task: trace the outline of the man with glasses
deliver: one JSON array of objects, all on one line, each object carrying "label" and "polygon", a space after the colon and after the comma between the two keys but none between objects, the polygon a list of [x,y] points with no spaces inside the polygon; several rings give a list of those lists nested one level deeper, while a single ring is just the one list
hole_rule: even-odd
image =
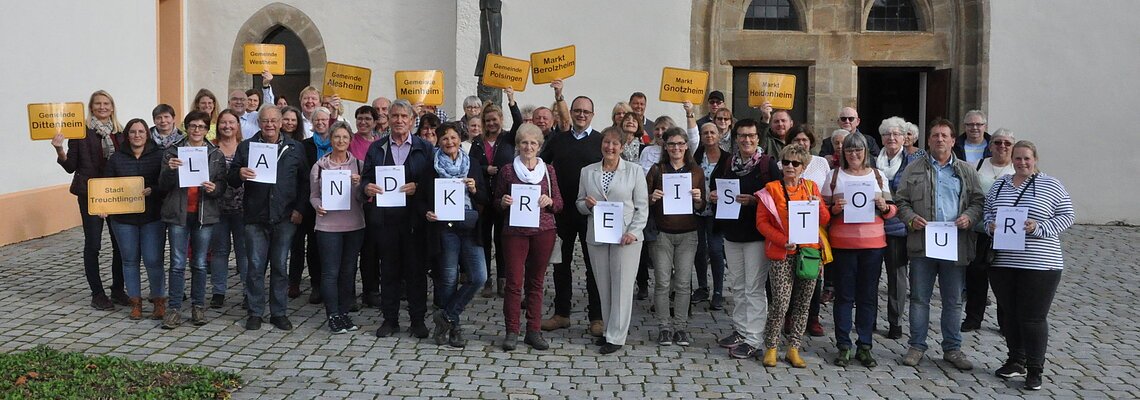
[{"label": "man with glasses", "polygon": [[[850,133],[863,133],[858,130],[860,119],[856,110],[850,106],[842,108],[836,121],[840,129],[845,130]],[[835,149],[830,140],[825,140],[821,143],[821,147],[818,155],[824,157],[835,154]],[[880,146],[878,145],[879,139],[875,137],[875,140],[868,140],[867,146],[871,154],[875,155],[879,154]],[[867,137],[872,139],[872,136]]]},{"label": "man with glasses", "polygon": [[[586,279],[588,298],[588,315],[590,322],[590,335],[601,336],[604,328],[600,306],[600,299],[585,241],[588,219],[577,211],[575,207],[565,207],[562,212],[556,215],[557,234],[562,241],[561,248],[562,262],[554,265],[553,277],[555,286],[554,316],[542,322],[541,328],[546,331],[569,327],[573,286],[572,263],[575,237],[581,244],[586,270]],[[584,95],[573,99],[570,112],[571,126],[569,131],[552,134],[540,156],[545,162],[554,166],[561,194],[564,199],[577,199],[581,169],[602,159],[601,150],[602,135],[591,126],[594,113],[594,102]]]},{"label": "man with glasses", "polygon": [[[707,101],[709,108],[708,114],[697,121],[697,127],[703,126],[706,123],[713,122],[716,112],[720,109],[725,106],[723,93],[719,91],[712,91],[709,95]],[[727,137],[728,135],[723,135]]]},{"label": "man with glasses", "polygon": [[991,156],[989,145],[992,136],[986,131],[987,125],[987,117],[985,113],[979,110],[970,110],[965,115],[963,119],[963,134],[957,138],[953,147],[953,152],[956,157],[972,165],[976,165],[981,160]]},{"label": "man with glasses", "polygon": [[[280,109],[274,106],[266,106],[258,113],[259,131],[250,139],[240,143],[231,164],[240,168],[230,168],[226,179],[233,189],[244,187],[243,204],[247,254],[249,261],[244,288],[248,300],[245,330],[260,330],[266,302],[265,276],[268,265],[270,278],[269,302],[272,326],[282,330],[292,330],[292,325],[286,315],[288,278],[287,261],[294,233],[302,220],[302,210],[309,206],[309,172],[304,168],[308,164],[302,145],[286,135],[279,134],[282,123]],[[257,174],[250,167],[250,143],[276,144],[277,163],[275,183],[256,182]],[[255,164],[265,161],[253,160]]]}]

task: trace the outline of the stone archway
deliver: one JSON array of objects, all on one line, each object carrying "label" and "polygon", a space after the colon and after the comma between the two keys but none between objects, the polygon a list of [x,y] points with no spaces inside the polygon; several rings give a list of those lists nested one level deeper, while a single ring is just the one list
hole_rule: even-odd
[{"label": "stone archway", "polygon": [[231,56],[231,66],[229,74],[229,87],[233,89],[249,88],[252,77],[244,72],[242,50],[245,43],[260,43],[270,32],[278,27],[284,27],[294,32],[300,39],[307,50],[310,63],[310,82],[320,82],[323,78],[327,57],[323,39],[315,23],[302,11],[294,7],[281,3],[271,3],[251,15],[241,27],[235,39]]}]

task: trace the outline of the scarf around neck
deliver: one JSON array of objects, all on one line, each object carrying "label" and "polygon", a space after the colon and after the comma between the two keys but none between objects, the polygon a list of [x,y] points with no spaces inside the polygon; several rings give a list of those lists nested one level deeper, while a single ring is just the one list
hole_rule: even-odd
[{"label": "scarf around neck", "polygon": [[513,162],[514,171],[517,177],[523,182],[529,184],[538,184],[542,181],[546,174],[546,166],[544,162],[541,158],[536,158],[537,162],[533,170],[528,169],[522,161],[520,156],[516,156]]},{"label": "scarf around neck", "polygon": [[743,159],[741,153],[738,151],[734,153],[731,159],[731,170],[738,176],[744,176],[750,174],[758,164],[761,157],[761,153],[758,149],[752,156],[747,159]]},{"label": "scarf around neck", "polygon": [[102,153],[105,159],[109,159],[115,150],[113,135],[114,126],[112,121],[102,122],[93,117],[91,117],[88,122],[88,126],[94,129],[100,137],[101,143]]},{"label": "scarf around neck", "polygon": [[312,137],[317,149],[317,160],[328,154],[332,152],[331,141],[331,134],[329,139],[323,139],[319,133],[314,132]]},{"label": "scarf around neck", "polygon": [[456,160],[452,160],[451,157],[445,154],[442,149],[438,148],[435,151],[435,162],[434,167],[440,178],[445,178],[462,179],[467,177],[470,169],[470,158],[466,153],[459,151],[459,156]]}]

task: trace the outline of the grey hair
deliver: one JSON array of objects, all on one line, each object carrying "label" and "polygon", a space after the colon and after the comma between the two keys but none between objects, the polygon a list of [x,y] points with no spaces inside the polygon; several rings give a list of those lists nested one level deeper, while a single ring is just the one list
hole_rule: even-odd
[{"label": "grey hair", "polygon": [[905,133],[910,133],[919,136],[919,130],[917,125],[913,123],[909,122],[906,123],[906,128],[904,132]]},{"label": "grey hair", "polygon": [[1000,128],[991,134],[991,141],[999,137],[1007,137],[1013,142],[1017,142],[1015,138],[1014,133],[1012,130],[1005,128]]},{"label": "grey hair", "polygon": [[905,134],[907,127],[907,121],[900,117],[896,116],[893,116],[886,119],[884,119],[879,127],[879,132],[881,136],[885,136],[889,132],[891,128],[897,128],[901,133]]},{"label": "grey hair", "polygon": [[394,108],[403,108],[409,115],[414,117],[416,114],[414,108],[408,100],[402,99],[398,99],[393,101],[389,107],[389,115]]},{"label": "grey hair", "polygon": [[310,121],[314,120],[317,114],[322,112],[331,117],[331,112],[328,108],[318,106],[320,107],[315,108],[313,112],[309,115],[309,119]]},{"label": "grey hair", "polygon": [[[871,154],[867,144],[867,139],[862,133],[855,133],[845,137],[842,143],[844,151],[845,152],[850,149],[863,149],[864,155],[863,166],[868,168],[873,167]],[[840,158],[842,168],[846,169],[850,167],[847,162],[846,155],[842,154]]]},{"label": "grey hair", "polygon": [[353,130],[346,122],[338,120],[331,125],[327,133],[331,139],[331,136],[336,130],[341,129],[345,129],[349,134],[351,139]]},{"label": "grey hair", "polygon": [[469,107],[482,107],[482,101],[476,96],[471,95],[465,98],[462,103],[464,108]]},{"label": "grey hair", "polygon": [[834,137],[841,134],[845,137],[849,135],[850,135],[851,132],[847,130],[843,129],[837,129],[833,131],[829,137]]},{"label": "grey hair", "polygon": [[982,111],[977,109],[967,111],[963,118],[962,123],[965,124],[969,117],[974,116],[979,116],[982,120],[983,123],[988,123],[988,119],[986,114]]}]

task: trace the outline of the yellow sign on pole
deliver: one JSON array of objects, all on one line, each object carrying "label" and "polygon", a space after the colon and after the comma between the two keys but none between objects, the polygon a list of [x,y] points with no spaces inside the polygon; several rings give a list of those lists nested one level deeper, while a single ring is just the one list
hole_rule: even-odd
[{"label": "yellow sign on pole", "polygon": [[531,64],[534,84],[542,84],[549,83],[557,79],[564,79],[574,75],[576,68],[576,50],[575,45],[570,45],[564,47],[546,51],[531,53]]},{"label": "yellow sign on pole", "polygon": [[755,72],[748,75],[748,101],[750,107],[760,107],[764,102],[769,101],[774,109],[790,110],[794,107],[796,75]]},{"label": "yellow sign on pole", "polygon": [[404,99],[413,104],[421,102],[425,105],[442,105],[444,100],[444,75],[442,70],[411,70],[407,71],[396,71],[394,75],[395,79],[396,95],[397,99]]},{"label": "yellow sign on pole", "polygon": [[362,103],[368,103],[368,99],[371,73],[371,69],[331,62],[327,62],[324,75],[322,93],[326,96],[339,95],[340,99]]},{"label": "yellow sign on pole", "polygon": [[67,139],[83,139],[86,135],[84,104],[80,102],[69,102],[65,103],[36,103],[27,105],[31,140],[50,140],[58,133],[62,133]]},{"label": "yellow sign on pole", "polygon": [[262,44],[248,43],[243,46],[244,70],[247,74],[260,75],[265,69],[274,75],[285,75],[285,46],[274,44]]},{"label": "yellow sign on pole", "polygon": [[660,93],[659,99],[662,101],[680,103],[688,101],[694,104],[702,104],[706,97],[709,75],[707,71],[701,71],[681,69],[677,68],[665,67],[662,73]]},{"label": "yellow sign on pole", "polygon": [[89,213],[93,215],[102,214],[124,214],[141,213],[145,211],[144,180],[142,176],[131,176],[129,177],[105,178],[94,178],[88,179],[88,197]]},{"label": "yellow sign on pole", "polygon": [[506,57],[494,54],[487,54],[482,77],[482,82],[485,86],[506,89],[504,88],[511,87],[516,91],[524,91],[530,74],[530,62],[523,60]]}]

